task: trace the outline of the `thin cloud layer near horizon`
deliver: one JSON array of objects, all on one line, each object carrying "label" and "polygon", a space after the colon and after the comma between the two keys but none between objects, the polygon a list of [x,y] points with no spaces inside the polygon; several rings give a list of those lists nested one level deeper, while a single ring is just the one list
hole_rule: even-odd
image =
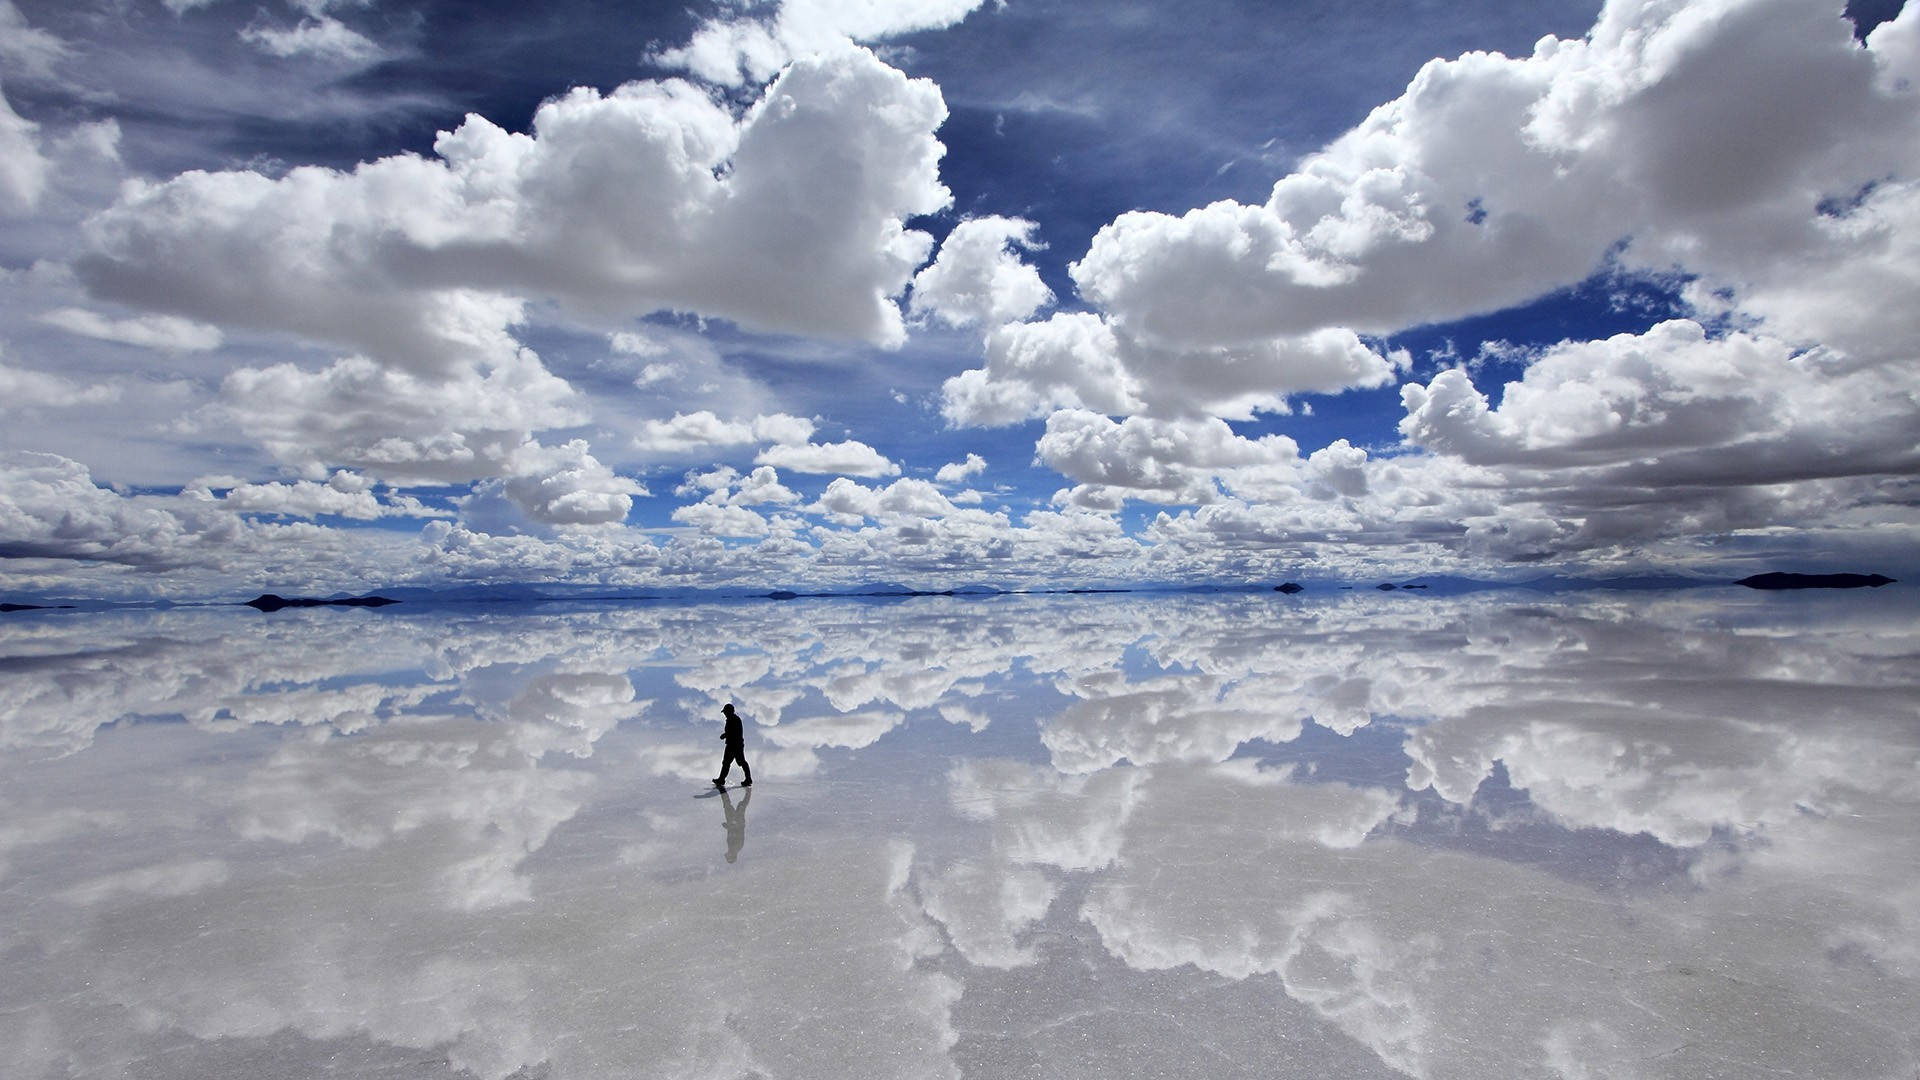
[{"label": "thin cloud layer near horizon", "polygon": [[820,0],[622,7],[575,0],[540,7],[441,0],[0,0],[0,588],[10,595],[180,596],[478,582],[677,586],[1258,581],[1282,577],[1694,573],[1920,568],[1920,11],[1895,3],[1735,0],[1410,5],[1390,20],[1352,5]]}]

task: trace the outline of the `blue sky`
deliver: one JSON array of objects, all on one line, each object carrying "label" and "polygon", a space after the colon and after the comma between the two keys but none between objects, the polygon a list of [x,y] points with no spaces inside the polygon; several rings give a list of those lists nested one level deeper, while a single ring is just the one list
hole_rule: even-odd
[{"label": "blue sky", "polygon": [[1766,0],[1368,5],[795,0],[729,5],[489,4],[386,0],[0,0],[0,588],[11,594],[188,595],[493,581],[619,585],[1103,583],[1459,573],[1486,576],[1914,567],[1920,192],[1920,18],[1894,4]]}]

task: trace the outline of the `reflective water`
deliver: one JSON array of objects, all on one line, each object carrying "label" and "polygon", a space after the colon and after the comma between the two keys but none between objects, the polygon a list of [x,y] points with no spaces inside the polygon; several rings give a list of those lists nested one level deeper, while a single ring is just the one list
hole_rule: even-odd
[{"label": "reflective water", "polygon": [[[10,1077],[939,1077],[943,1076],[1914,1077],[1920,1004],[1920,637],[1910,592],[1773,595],[1709,591],[1603,596],[1015,597],[499,610],[215,610],[9,617],[0,630],[0,1074]],[[756,786],[713,793],[723,699],[739,702]]]}]

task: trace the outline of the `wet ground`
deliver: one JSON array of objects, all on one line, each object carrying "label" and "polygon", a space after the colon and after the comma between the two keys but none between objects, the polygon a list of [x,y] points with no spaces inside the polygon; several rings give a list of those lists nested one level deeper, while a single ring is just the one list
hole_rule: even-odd
[{"label": "wet ground", "polygon": [[[0,1027],[8,1077],[1317,1077],[1902,1077],[1920,1065],[1920,612],[1910,591],[1769,595],[1715,589],[1671,593],[1001,597],[561,607],[11,614],[0,625]],[[754,786],[713,792],[725,700],[745,716]]]}]

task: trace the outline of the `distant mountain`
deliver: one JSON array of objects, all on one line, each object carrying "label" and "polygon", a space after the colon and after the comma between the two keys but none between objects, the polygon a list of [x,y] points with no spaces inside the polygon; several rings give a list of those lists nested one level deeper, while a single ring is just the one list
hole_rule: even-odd
[{"label": "distant mountain", "polygon": [[1769,572],[1738,579],[1733,583],[1759,590],[1878,588],[1884,585],[1894,583],[1895,579],[1879,574],[1837,573],[1827,574],[1810,574]]},{"label": "distant mountain", "polygon": [[266,613],[291,607],[299,608],[326,606],[381,607],[402,603],[397,599],[376,595],[322,599],[318,598],[300,597],[287,598],[274,594],[263,594],[244,604]]}]

